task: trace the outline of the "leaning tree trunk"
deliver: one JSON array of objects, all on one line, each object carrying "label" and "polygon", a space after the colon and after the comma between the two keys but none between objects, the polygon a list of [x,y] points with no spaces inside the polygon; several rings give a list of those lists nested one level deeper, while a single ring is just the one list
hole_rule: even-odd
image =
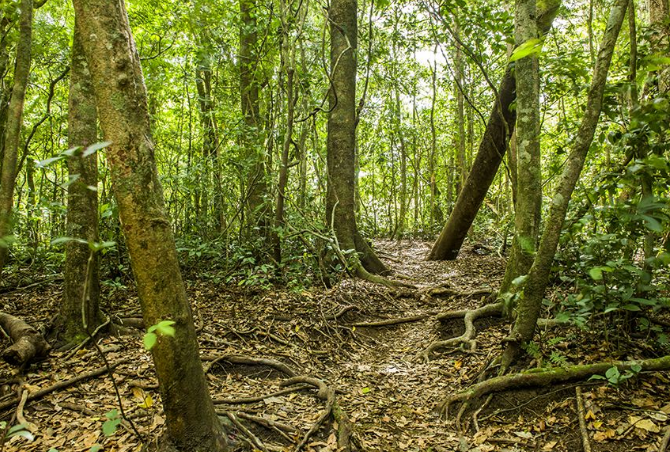
[{"label": "leaning tree trunk", "polygon": [[56,327],[56,334],[64,343],[75,343],[85,338],[101,323],[102,317],[99,307],[99,261],[97,253],[92,254],[87,243],[98,242],[98,198],[97,191],[89,187],[97,187],[97,157],[96,152],[86,157],[82,155],[84,149],[97,141],[97,118],[94,91],[82,45],[79,27],[75,24],[72,52],[72,62],[70,76],[68,123],[69,148],[77,146],[82,149],[68,158],[68,171],[71,177],[78,176],[68,187],[67,236],[76,239],[67,243],[64,273],[64,284],[63,299]]},{"label": "leaning tree trunk", "polygon": [[175,337],[161,336],[152,351],[166,418],[167,432],[166,442],[177,450],[193,452],[227,451],[227,438],[215,412],[199,356],[195,329],[181,274],[170,222],[165,209],[162,188],[157,175],[145,87],[138,54],[131,33],[123,0],[73,0],[96,96],[100,122],[106,139],[112,142],[107,152],[114,192],[138,290],[145,325],[154,325],[163,320],[175,321]]},{"label": "leaning tree trunk", "polygon": [[22,121],[23,110],[31,62],[32,30],[32,16],[33,0],[21,0],[20,8],[19,39],[17,46],[16,60],[14,72],[14,79],[4,139],[4,152],[2,168],[2,173],[0,177],[0,274],[6,263],[9,251],[9,242],[8,237],[11,233],[12,209],[16,175],[17,159]]},{"label": "leaning tree trunk", "polygon": [[551,269],[571,195],[579,178],[595,132],[602,105],[602,100],[612,56],[617,38],[624,18],[628,0],[617,0],[612,8],[597,58],[592,81],[588,95],[586,109],[572,149],[566,162],[560,181],[553,198],[537,254],[518,302],[516,319],[502,361],[503,368],[507,368],[519,354],[523,344],[532,340],[542,304],[542,300],[548,284]]},{"label": "leaning tree trunk", "polygon": [[355,217],[355,139],[356,120],[355,116],[356,66],[355,56],[357,45],[357,0],[332,0],[329,10],[331,45],[331,87],[329,98],[331,111],[328,120],[327,153],[327,183],[326,220],[328,227],[332,227],[342,250],[354,250],[358,253],[363,269],[375,274],[382,274],[388,271],[370,247],[360,235],[357,229]]},{"label": "leaning tree trunk", "polygon": [[[515,80],[512,69],[508,68],[502,79],[497,98],[488,121],[479,149],[471,170],[457,200],[453,210],[439,237],[428,256],[428,260],[452,260],[456,258],[467,234],[495,176],[506,151],[507,145],[513,131],[516,118],[515,111],[510,110],[510,106],[516,100],[515,85]],[[537,27],[545,35],[550,29],[561,2],[560,0],[551,0],[544,3],[537,19]]]},{"label": "leaning tree trunk", "polygon": [[[514,279],[527,273],[533,262],[535,256],[540,225],[542,196],[540,143],[539,66],[537,53],[533,52],[515,61],[516,92],[517,96],[516,107],[517,118],[516,125],[516,154],[515,164],[512,170],[516,170],[515,181],[515,232],[511,255],[508,261],[500,292],[504,293],[514,289],[512,283]],[[536,15],[536,0],[517,0],[515,10],[515,39],[517,47],[538,38]]]}]

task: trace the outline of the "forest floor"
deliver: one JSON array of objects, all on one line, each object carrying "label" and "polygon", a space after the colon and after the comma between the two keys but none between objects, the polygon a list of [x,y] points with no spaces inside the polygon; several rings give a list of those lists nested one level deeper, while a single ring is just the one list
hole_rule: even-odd
[{"label": "forest floor", "polygon": [[[390,289],[358,280],[345,279],[331,289],[315,288],[297,293],[279,290],[257,291],[200,280],[187,282],[210,389],[222,417],[230,412],[272,450],[292,451],[324,411],[324,403],[312,389],[301,386],[282,394],[281,383],[288,377],[271,360],[280,361],[299,375],[316,377],[335,390],[337,403],[348,415],[358,451],[580,451],[583,445],[575,399],[577,384],[502,392],[497,394],[463,433],[455,423],[453,414],[444,420],[434,410],[442,399],[476,382],[486,362],[498,354],[509,327],[503,319],[477,320],[477,347],[474,351],[440,350],[425,361],[420,355],[432,342],[463,334],[463,320],[455,319],[442,324],[434,319],[435,313],[481,306],[484,296],[431,295],[428,289],[441,285],[465,294],[478,289],[496,289],[504,270],[504,259],[468,248],[453,262],[425,262],[428,242],[377,242],[383,260],[418,289]],[[110,377],[104,373],[27,401],[20,411],[34,432],[34,441],[14,436],[2,446],[6,451],[88,451],[100,444],[105,451],[140,451],[143,445],[125,420],[114,434],[105,437],[101,428],[118,406]],[[615,387],[598,381],[582,382],[586,424],[593,451],[657,451],[670,413],[670,374],[646,372]],[[149,353],[144,350],[140,330],[135,335],[105,336],[98,341],[111,364],[124,360],[113,372],[126,413],[146,443],[154,441],[164,428],[159,395]],[[17,395],[23,389],[31,394],[105,366],[94,348],[75,353],[53,352],[48,359],[20,372],[4,363],[0,365],[0,404],[2,418],[13,425]],[[653,355],[641,341],[630,343],[567,327],[541,332],[542,352],[572,364]],[[62,287],[55,282],[0,294],[1,309],[38,326],[48,323],[58,307]],[[132,290],[117,290],[105,297],[105,310],[121,317],[139,317],[139,305]],[[327,419],[303,450],[318,452],[336,451],[333,419]],[[417,320],[385,326],[363,325],[367,323],[418,316]],[[275,422],[274,427],[262,427],[252,416]],[[240,403],[249,397],[257,397],[257,402]],[[247,438],[233,426],[233,434]]]}]

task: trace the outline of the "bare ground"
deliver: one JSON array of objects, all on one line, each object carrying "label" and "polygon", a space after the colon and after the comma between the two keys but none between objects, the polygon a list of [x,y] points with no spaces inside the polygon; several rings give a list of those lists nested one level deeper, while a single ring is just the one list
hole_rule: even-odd
[{"label": "bare ground", "polygon": [[[337,402],[353,423],[355,447],[367,451],[579,451],[582,443],[575,400],[575,385],[506,392],[495,396],[465,433],[450,419],[439,418],[434,409],[440,400],[476,381],[484,364],[499,353],[508,327],[501,319],[482,319],[476,323],[478,331],[476,350],[443,350],[427,362],[419,355],[432,342],[462,334],[462,322],[457,319],[441,325],[431,317],[438,312],[481,306],[482,296],[430,296],[425,289],[441,284],[461,292],[498,287],[505,261],[481,250],[468,249],[454,262],[425,262],[429,244],[417,242],[382,242],[377,245],[387,263],[419,288],[391,290],[356,280],[344,280],[331,290],[317,288],[296,293],[274,290],[253,293],[242,288],[199,280],[188,284],[212,396],[222,402],[253,396],[262,396],[257,403],[218,403],[217,409],[241,413],[237,418],[271,450],[293,451],[324,409],[324,402],[308,389],[273,396],[286,376],[268,364],[238,364],[219,357],[232,354],[281,361],[299,374],[316,377],[337,391]],[[21,437],[10,438],[3,447],[8,451],[88,451],[97,443],[107,451],[140,451],[143,445],[126,420],[111,437],[101,433],[106,414],[118,407],[109,375],[103,374],[27,402],[21,412],[34,431],[32,443]],[[666,373],[648,373],[616,387],[592,383],[582,385],[587,431],[593,451],[657,451],[670,413],[670,379]],[[126,413],[147,444],[154,442],[165,426],[149,354],[144,350],[139,330],[136,336],[104,337],[99,341],[111,363],[130,358],[112,373],[122,396]],[[0,364],[0,407],[27,390],[30,394],[104,365],[94,350],[86,349],[67,359],[67,352],[53,352],[49,359],[21,372]],[[553,353],[569,364],[654,355],[642,341],[634,345],[614,343],[594,332],[569,329],[541,332],[544,343],[553,338],[552,347],[541,351],[547,356]],[[2,310],[22,317],[37,326],[46,324],[57,308],[62,289],[54,282],[0,295]],[[139,315],[138,303],[130,291],[117,291],[106,298],[106,310],[124,318]],[[337,451],[332,418],[307,442],[306,451]],[[360,325],[364,323],[426,315],[422,320],[381,327]],[[265,427],[242,416],[256,416],[283,424],[284,428]],[[13,426],[16,404],[3,409],[2,417]],[[235,437],[241,443],[248,437],[232,426]]]}]

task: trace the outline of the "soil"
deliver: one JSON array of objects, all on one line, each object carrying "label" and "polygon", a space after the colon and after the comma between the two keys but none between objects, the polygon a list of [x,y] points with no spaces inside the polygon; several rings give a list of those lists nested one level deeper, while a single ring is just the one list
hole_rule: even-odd
[{"label": "soil", "polygon": [[[430,295],[428,289],[439,285],[463,293],[479,289],[496,289],[504,271],[504,260],[487,248],[466,248],[455,262],[427,262],[428,242],[377,242],[381,258],[396,272],[396,278],[417,285],[417,289],[390,289],[355,279],[345,279],[331,289],[317,288],[295,292],[276,289],[257,291],[200,280],[189,281],[188,288],[212,397],[223,402],[238,398],[267,395],[258,402],[216,404],[225,420],[225,412],[242,413],[237,418],[271,450],[292,451],[324,410],[324,402],[310,389],[275,395],[286,375],[269,364],[236,364],[215,358],[230,354],[278,360],[299,374],[318,378],[336,391],[337,402],[352,423],[355,449],[366,451],[579,451],[583,449],[575,398],[577,384],[505,392],[494,396],[487,405],[481,400],[472,402],[456,425],[457,406],[451,409],[446,419],[435,411],[441,400],[476,382],[487,364],[498,355],[509,327],[505,320],[492,318],[478,320],[475,350],[448,349],[435,352],[427,362],[421,354],[431,343],[463,334],[462,320],[436,321],[433,316],[444,311],[480,307],[487,296]],[[103,434],[103,424],[119,409],[111,379],[106,373],[27,402],[22,411],[35,439],[16,436],[5,441],[4,451],[87,451],[99,444],[107,451],[140,451],[143,446],[131,427],[130,420],[147,444],[154,443],[164,430],[159,393],[149,353],[142,346],[142,331],[132,335],[101,337],[98,342],[110,363],[130,359],[112,371],[121,396],[127,417],[110,437]],[[599,380],[581,383],[588,434],[593,452],[657,451],[670,413],[670,375],[657,372],[642,374],[612,387]],[[540,332],[540,355],[521,361],[520,366],[548,365],[553,359],[556,365],[654,356],[655,351],[641,340],[608,337],[596,332],[565,327]],[[54,351],[46,360],[21,370],[0,364],[0,406],[26,390],[30,394],[104,365],[95,349],[89,348],[74,353]],[[52,320],[62,293],[61,283],[54,281],[0,294],[1,309],[43,328]],[[131,289],[116,290],[105,295],[105,311],[120,317],[139,317],[139,304]],[[331,417],[307,443],[306,451],[337,451],[334,422]],[[282,432],[243,418],[244,414],[262,417],[294,427]],[[424,315],[422,320],[381,327],[360,325],[365,323]],[[0,412],[8,425],[15,425],[16,404]],[[248,438],[231,424],[231,436],[241,444]]]}]

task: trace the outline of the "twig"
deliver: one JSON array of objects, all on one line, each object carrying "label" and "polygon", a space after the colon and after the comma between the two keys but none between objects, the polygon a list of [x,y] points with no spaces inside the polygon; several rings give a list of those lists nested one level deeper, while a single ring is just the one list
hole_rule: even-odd
[{"label": "twig", "polygon": [[25,418],[23,412],[27,399],[29,392],[27,389],[23,389],[21,396],[21,399],[17,407],[15,415],[16,416],[16,420],[18,424],[23,424],[26,428],[28,430],[33,433],[37,430],[36,426],[32,423],[28,422]]},{"label": "twig", "polygon": [[577,412],[579,419],[579,423],[582,440],[583,450],[585,452],[591,452],[591,448],[585,419],[585,415],[583,398],[581,388],[579,385],[575,389],[576,396]]},{"label": "twig", "polygon": [[110,324],[110,318],[108,317],[106,321],[100,325],[88,336],[70,351],[62,360],[67,361],[70,359],[81,349],[93,338],[96,336],[99,331]]}]

